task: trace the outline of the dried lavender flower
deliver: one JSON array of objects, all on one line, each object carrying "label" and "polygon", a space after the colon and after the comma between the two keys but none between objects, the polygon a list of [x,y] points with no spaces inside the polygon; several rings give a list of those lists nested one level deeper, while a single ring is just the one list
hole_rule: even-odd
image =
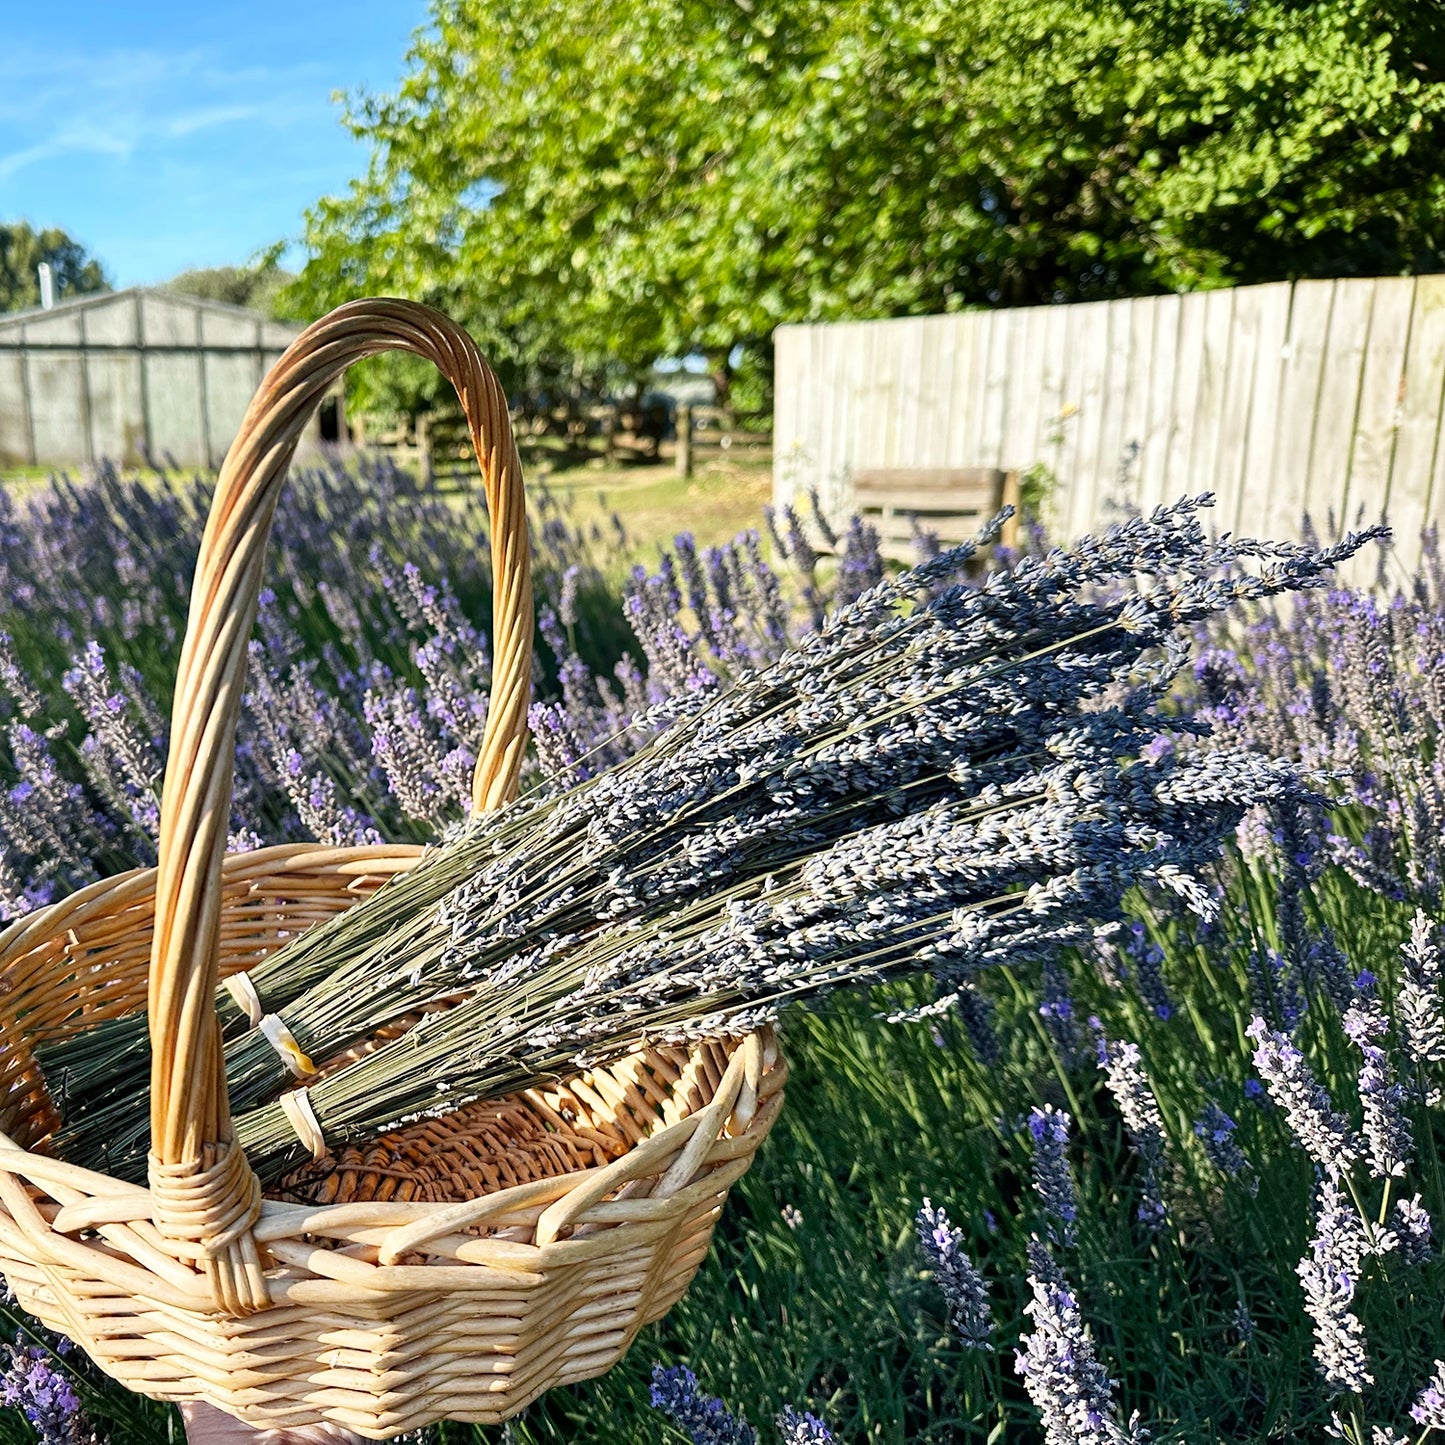
[{"label": "dried lavender flower", "polygon": [[915,1219],[922,1252],[949,1307],[951,1323],[961,1343],[970,1348],[992,1352],[993,1320],[985,1283],[963,1246],[963,1232],[952,1226],[944,1209],[933,1207],[926,1197]]}]

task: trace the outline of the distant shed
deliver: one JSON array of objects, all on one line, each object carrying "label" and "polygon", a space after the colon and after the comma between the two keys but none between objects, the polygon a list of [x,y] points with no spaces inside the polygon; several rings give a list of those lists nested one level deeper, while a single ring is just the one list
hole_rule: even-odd
[{"label": "distant shed", "polygon": [[[301,330],[242,308],[182,295],[139,288],[73,299],[53,307],[0,315],[0,465],[76,466],[108,458],[127,465],[170,460],[183,467],[218,467],[264,374]],[[302,447],[341,436],[340,395],[329,399],[302,439]]]}]

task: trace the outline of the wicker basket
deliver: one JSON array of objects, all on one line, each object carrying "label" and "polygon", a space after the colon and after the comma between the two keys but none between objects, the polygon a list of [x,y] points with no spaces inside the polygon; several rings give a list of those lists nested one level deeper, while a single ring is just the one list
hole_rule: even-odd
[{"label": "wicker basket", "polygon": [[[492,699],[474,784],[474,806],[488,809],[515,795],[530,691],[532,600],[521,476],[503,393],[468,336],[434,311],[402,301],[360,301],[341,308],[302,334],[266,378],[224,463],[200,555],[176,689],[157,867],[98,882],[0,932],[0,1269],[26,1309],[82,1346],[108,1374],[155,1399],[204,1400],[257,1426],[334,1423],[376,1440],[441,1419],[499,1422],[552,1386],[602,1373],[681,1295],[705,1254],[720,1207],[776,1117],[786,1071],[769,1032],[682,1049],[655,1048],[553,1087],[466,1109],[322,1164],[320,1181],[293,1175],[281,1199],[266,1199],[232,1133],[214,995],[220,979],[254,965],[294,932],[346,909],[421,856],[418,848],[285,846],[225,857],[235,730],[273,505],[304,423],[349,363],[390,348],[430,358],[456,387],[482,464],[492,525],[495,656]],[[147,1007],[152,1050],[152,1144],[147,1188],[49,1158],[44,1146],[62,1111],[33,1057],[34,1041]]]}]

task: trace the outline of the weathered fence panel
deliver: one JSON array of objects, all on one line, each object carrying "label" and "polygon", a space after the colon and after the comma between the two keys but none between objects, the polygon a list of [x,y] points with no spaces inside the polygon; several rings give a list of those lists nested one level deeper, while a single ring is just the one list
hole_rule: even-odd
[{"label": "weathered fence panel", "polygon": [[846,513],[854,470],[902,467],[1036,469],[1049,483],[1048,522],[1069,535],[1110,521],[1123,508],[1152,506],[1186,493],[1215,492],[1217,526],[1261,534],[1297,536],[1307,511],[1319,527],[1389,515],[1399,538],[1390,564],[1397,581],[1418,560],[1420,528],[1445,516],[1445,276],[1304,281],[1192,294],[894,320],[780,327],[776,335],[775,498],[784,503],[814,488],[831,514]]}]

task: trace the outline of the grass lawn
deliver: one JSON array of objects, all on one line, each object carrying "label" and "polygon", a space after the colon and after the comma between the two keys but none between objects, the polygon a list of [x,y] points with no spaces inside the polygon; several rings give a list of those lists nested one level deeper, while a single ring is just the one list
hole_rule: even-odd
[{"label": "grass lawn", "polygon": [[762,508],[771,498],[772,476],[770,457],[733,460],[718,458],[700,462],[692,478],[679,477],[667,464],[603,470],[590,468],[553,472],[540,477],[548,487],[573,503],[575,520],[585,524],[593,519],[606,526],[614,512],[620,516],[634,544],[647,553],[654,544],[668,544],[678,532],[691,530],[700,546],[720,543],[747,527],[760,525]]}]

